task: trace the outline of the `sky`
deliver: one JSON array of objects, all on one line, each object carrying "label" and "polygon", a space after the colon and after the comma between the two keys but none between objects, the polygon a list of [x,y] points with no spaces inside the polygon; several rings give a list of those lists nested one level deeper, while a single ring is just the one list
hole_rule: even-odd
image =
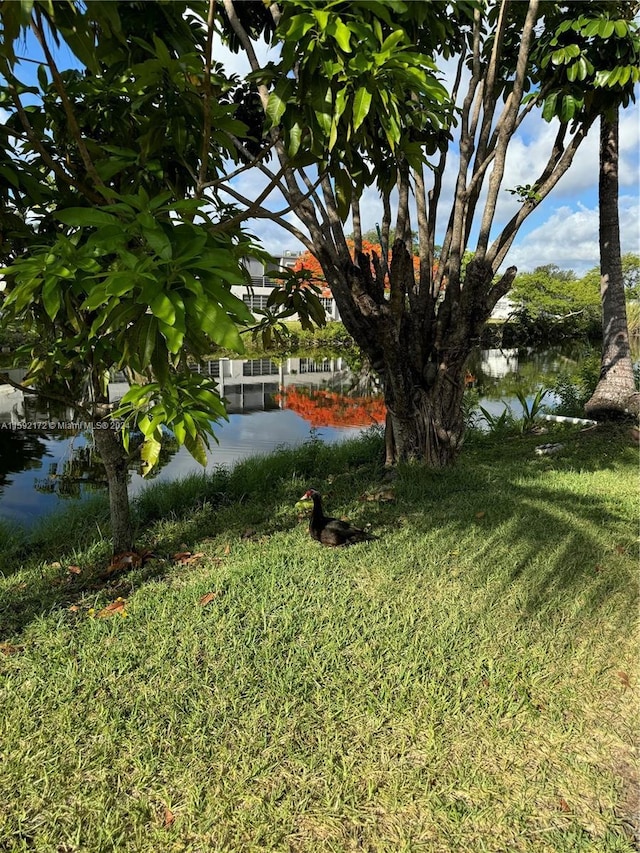
[{"label": "sky", "polygon": [[[563,269],[572,269],[579,275],[599,265],[598,236],[598,127],[596,123],[580,147],[572,165],[554,189],[522,226],[503,266],[514,265],[523,273],[541,265],[554,264]],[[506,223],[518,208],[517,200],[507,189],[533,182],[548,157],[557,124],[545,122],[533,111],[510,144],[492,237],[496,237],[500,225]],[[640,181],[640,111],[636,103],[620,113],[620,191],[619,202],[622,251],[640,253],[639,191]],[[267,250],[276,255],[288,250],[299,251],[305,248],[294,237],[275,223],[267,220],[252,220],[248,227]],[[447,220],[457,173],[457,159],[454,145],[444,177],[442,197],[438,218],[441,224],[440,241]],[[382,204],[375,188],[368,188],[361,202],[362,230],[373,229],[382,216]],[[214,59],[223,63],[228,70],[243,74],[249,69],[242,53],[235,55],[219,42],[214,46]],[[255,198],[265,184],[262,175],[251,172],[238,177],[232,185],[247,198]],[[33,60],[39,59],[39,49],[30,37],[19,52]],[[274,56],[265,45],[257,50],[261,63]],[[285,206],[281,197],[274,196],[267,206],[274,210]],[[61,66],[75,64],[72,55],[61,57]],[[296,215],[290,213],[286,219],[299,226]],[[37,65],[30,63],[26,66],[33,76]],[[445,84],[452,71],[444,66]],[[7,117],[0,109],[0,121]]]}]

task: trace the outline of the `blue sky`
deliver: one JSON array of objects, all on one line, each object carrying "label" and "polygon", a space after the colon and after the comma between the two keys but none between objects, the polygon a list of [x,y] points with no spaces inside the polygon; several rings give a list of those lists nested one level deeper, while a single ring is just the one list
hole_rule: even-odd
[{"label": "blue sky", "polygon": [[[552,263],[580,274],[598,264],[598,128],[596,124],[581,146],[570,169],[553,191],[524,223],[504,264],[514,264],[523,272],[540,265]],[[534,181],[547,158],[556,130],[555,123],[545,123],[535,111],[523,124],[510,146],[496,220],[496,228],[510,218],[517,208],[517,201],[506,189]],[[640,116],[637,104],[620,113],[620,214],[622,251],[640,253],[639,193],[640,163],[639,152]],[[269,251],[279,255],[285,249],[302,249],[301,245],[287,232],[273,222],[258,220],[250,223],[251,229]],[[366,191],[361,207],[364,230],[373,228],[382,216],[380,199],[372,187]],[[446,224],[451,195],[456,178],[456,159],[454,155],[444,178],[443,201],[439,215],[442,229]],[[243,73],[248,69],[243,56],[233,54],[217,43],[214,56],[231,70]],[[257,196],[263,185],[259,176],[246,174],[233,183],[247,197]],[[30,35],[18,51],[31,60],[40,60],[40,48]],[[59,56],[60,67],[69,67],[76,64],[68,49],[62,46]],[[24,78],[35,79],[36,64],[25,63]],[[282,199],[273,198],[270,208],[277,209]],[[262,61],[269,55],[266,47],[260,52]],[[290,220],[298,225],[295,215],[289,215]]]}]

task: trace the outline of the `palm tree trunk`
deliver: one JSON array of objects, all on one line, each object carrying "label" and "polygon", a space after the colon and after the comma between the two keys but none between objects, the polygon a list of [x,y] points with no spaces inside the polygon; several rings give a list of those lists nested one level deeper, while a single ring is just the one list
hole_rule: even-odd
[{"label": "palm tree trunk", "polygon": [[619,112],[617,106],[612,114],[600,116],[599,223],[603,341],[600,378],[592,396],[585,406],[586,413],[590,416],[604,417],[622,413],[640,413],[640,396],[635,389],[628,330],[621,258],[618,202]]}]

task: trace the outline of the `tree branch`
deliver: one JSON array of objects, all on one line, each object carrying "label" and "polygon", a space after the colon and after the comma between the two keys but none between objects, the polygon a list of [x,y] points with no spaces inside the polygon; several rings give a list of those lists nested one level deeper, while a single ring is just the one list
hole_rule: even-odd
[{"label": "tree branch", "polygon": [[[314,252],[314,243],[301,231],[293,225],[285,220],[279,219],[277,214],[261,206],[252,212],[252,218],[261,219],[267,219],[275,222],[281,227],[288,231],[303,243],[309,251]],[[225,187],[224,192],[230,195],[242,204],[248,209],[254,203],[231,187]],[[223,231],[228,220],[224,221],[214,226],[214,231]],[[247,219],[246,211],[239,217],[243,220]]]},{"label": "tree branch", "polygon": [[91,179],[96,187],[106,188],[98,173],[89,154],[61,76],[54,59],[50,51],[42,29],[42,19],[40,10],[36,5],[35,9],[36,21],[31,20],[31,25],[35,35],[43,51],[53,78],[54,85],[61,100],[70,131],[74,139],[87,174]]},{"label": "tree branch", "polygon": [[[530,214],[551,191],[568,169],[573,161],[576,151],[586,136],[589,128],[593,122],[593,118],[587,123],[582,125],[558,160],[554,167],[550,169],[551,157],[540,176],[534,185],[539,198],[535,200],[528,200],[505,227],[486,253],[486,259],[491,264],[494,271],[499,268],[513,242],[521,225]],[[540,183],[545,175],[544,183]]]},{"label": "tree branch", "polygon": [[504,174],[508,144],[515,131],[518,114],[522,98],[530,48],[538,11],[538,0],[529,0],[529,5],[522,31],[516,66],[515,78],[512,91],[513,98],[504,111],[504,123],[501,122],[496,148],[494,165],[489,180],[488,191],[477,244],[476,255],[477,259],[484,259],[486,252],[497,203],[497,198]]},{"label": "tree branch", "polygon": [[3,384],[7,384],[23,393],[40,397],[63,405],[72,408],[90,420],[94,417],[94,413],[76,401],[70,403],[68,399],[45,390],[38,390],[14,381],[4,372],[0,372],[0,380]]},{"label": "tree branch", "polygon": [[201,198],[208,170],[211,127],[211,77],[214,21],[215,15],[215,0],[209,0],[207,22],[207,30],[205,50],[205,58],[203,84],[203,133],[199,171],[195,194],[197,198]]},{"label": "tree branch", "polygon": [[32,144],[47,167],[61,180],[66,184],[74,188],[89,200],[95,203],[100,203],[104,200],[89,188],[79,179],[65,171],[51,156],[33,129],[16,88],[13,83],[9,83],[8,88],[28,141]]},{"label": "tree branch", "polygon": [[434,282],[434,293],[438,293],[445,275],[449,276],[448,289],[456,292],[459,288],[459,274],[461,259],[461,237],[463,233],[467,195],[466,183],[468,170],[474,147],[474,142],[471,132],[470,113],[477,91],[482,79],[482,71],[480,59],[480,42],[482,19],[482,11],[477,7],[474,12],[474,24],[472,74],[461,112],[461,126],[459,147],[460,159],[452,209],[443,244],[440,261]]}]

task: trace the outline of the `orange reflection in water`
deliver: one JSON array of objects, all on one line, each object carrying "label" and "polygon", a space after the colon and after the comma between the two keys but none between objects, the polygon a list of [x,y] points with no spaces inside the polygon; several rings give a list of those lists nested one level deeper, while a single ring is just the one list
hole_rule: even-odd
[{"label": "orange reflection in water", "polygon": [[385,423],[386,409],[381,395],[371,396],[352,397],[337,392],[297,386],[289,386],[277,395],[276,400],[284,408],[294,411],[314,427],[330,427],[364,426]]}]

